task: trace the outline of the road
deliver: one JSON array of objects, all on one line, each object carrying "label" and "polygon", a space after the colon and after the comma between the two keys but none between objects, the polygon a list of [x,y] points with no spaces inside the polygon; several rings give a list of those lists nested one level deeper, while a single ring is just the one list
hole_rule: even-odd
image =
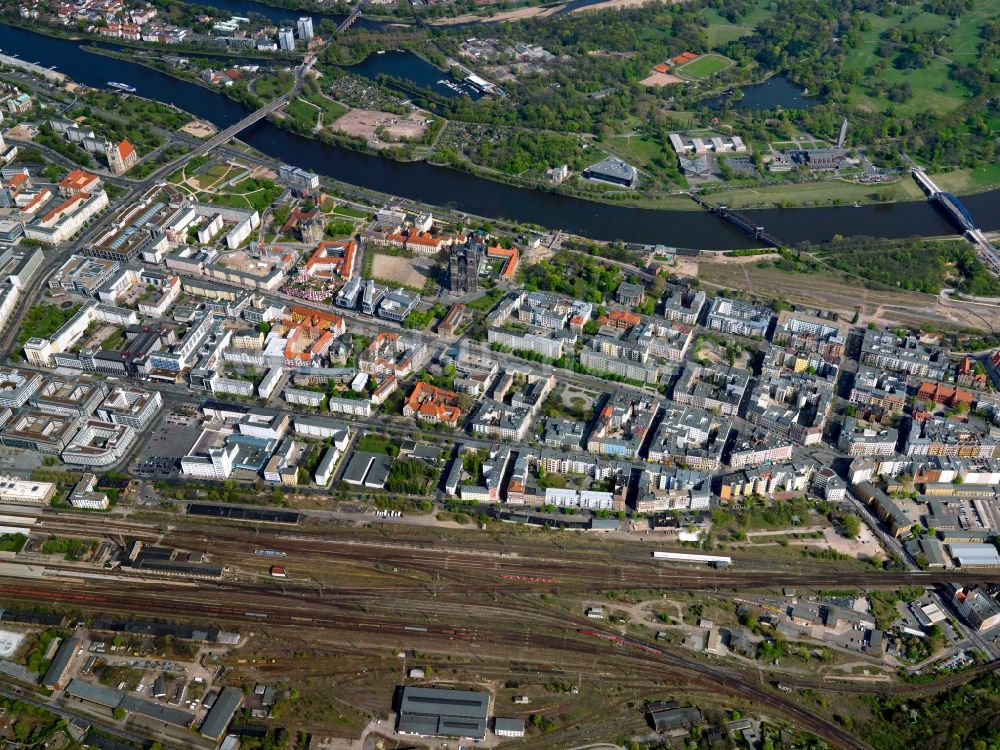
[{"label": "road", "polygon": [[217,148],[248,127],[281,108],[296,95],[301,88],[306,74],[316,60],[312,58],[297,69],[295,82],[292,89],[206,141],[200,142],[190,151],[156,170],[141,181],[133,184],[129,192],[113,204],[92,224],[69,243],[45,249],[45,257],[36,275],[37,281],[19,301],[17,309],[8,320],[8,326],[0,342],[0,351],[6,357],[10,355],[22,326],[27,310],[33,306],[43,291],[48,278],[69,256],[82,250],[90,241],[99,236],[116,217],[121,206],[126,206],[142,193],[196,157]]},{"label": "road", "polygon": [[157,733],[142,734],[125,728],[120,724],[106,721],[86,712],[75,710],[53,698],[46,700],[39,700],[34,693],[9,688],[0,681],[0,696],[12,700],[17,700],[54,713],[62,717],[67,721],[78,719],[111,736],[135,743],[142,747],[146,747],[152,739],[158,742],[165,750],[202,750],[206,746],[192,739],[180,744]]}]

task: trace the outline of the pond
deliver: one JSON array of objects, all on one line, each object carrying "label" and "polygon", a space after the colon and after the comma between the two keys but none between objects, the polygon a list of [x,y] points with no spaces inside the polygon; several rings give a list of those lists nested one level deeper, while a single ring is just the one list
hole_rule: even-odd
[{"label": "pond", "polygon": [[819,96],[807,96],[802,88],[782,76],[773,76],[763,83],[746,86],[741,89],[743,96],[737,99],[727,95],[709,99],[699,103],[712,109],[722,109],[728,106],[738,110],[763,111],[777,108],[788,109],[808,109],[824,102]]}]

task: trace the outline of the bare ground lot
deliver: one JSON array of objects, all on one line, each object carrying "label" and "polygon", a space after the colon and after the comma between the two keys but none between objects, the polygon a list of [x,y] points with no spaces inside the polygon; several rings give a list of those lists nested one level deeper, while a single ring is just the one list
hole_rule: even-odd
[{"label": "bare ground lot", "polygon": [[403,116],[376,110],[352,109],[332,123],[332,129],[352,136],[365,138],[370,144],[378,147],[388,145],[383,139],[376,137],[376,132],[380,127],[388,133],[390,142],[419,138],[426,130],[425,118],[420,112],[411,112]]},{"label": "bare ground lot", "polygon": [[655,72],[646,78],[641,80],[640,84],[647,86],[664,86],[682,83],[682,79],[672,74]]},{"label": "bare ground lot", "polygon": [[408,258],[381,254],[375,254],[372,261],[372,274],[375,278],[396,283],[418,289],[422,288],[426,280],[426,276],[417,269]]},{"label": "bare ground lot", "polygon": [[[467,14],[459,16],[431,21],[429,25],[453,25],[467,23],[496,23],[520,20],[525,18],[550,16],[562,10],[568,3],[561,3],[557,5],[535,6],[500,12],[490,16],[481,16],[474,14]],[[569,13],[577,13],[597,10],[618,9],[636,7],[645,4],[649,0],[605,0],[594,4],[572,9]]]},{"label": "bare ground lot", "polygon": [[859,323],[898,324],[919,326],[928,322],[949,328],[971,328],[990,331],[1000,329],[1000,317],[982,307],[954,303],[944,304],[939,297],[915,292],[867,289],[855,280],[844,280],[833,275],[819,274],[810,275],[791,273],[772,268],[759,268],[749,262],[735,266],[730,263],[699,259],[697,276],[709,291],[724,288],[743,289],[762,299],[778,298],[799,304],[809,304],[836,311],[850,319],[858,307],[861,311]]},{"label": "bare ground lot", "polygon": [[181,131],[190,135],[200,138],[206,138],[216,133],[217,129],[210,123],[199,120],[193,120],[181,127]]}]

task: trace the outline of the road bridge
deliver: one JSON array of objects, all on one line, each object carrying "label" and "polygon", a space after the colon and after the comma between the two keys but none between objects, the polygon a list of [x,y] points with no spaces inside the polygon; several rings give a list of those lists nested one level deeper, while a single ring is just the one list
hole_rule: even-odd
[{"label": "road bridge", "polygon": [[347,18],[346,18],[336,27],[336,33],[339,34],[345,31],[349,28],[361,17],[364,3],[364,0],[359,0],[357,5]]},{"label": "road bridge", "polygon": [[28,292],[18,301],[16,313],[11,316],[6,329],[0,338],[0,352],[8,356],[15,345],[26,312],[35,302],[42,291],[49,276],[72,254],[80,251],[115,219],[121,206],[126,206],[139,195],[186,164],[192,159],[220,147],[237,134],[281,108],[297,95],[307,72],[315,61],[313,57],[297,70],[295,84],[291,90],[255,111],[178,158],[160,167],[141,181],[134,184],[128,193],[107,210],[92,224],[86,227],[73,241],[45,249],[43,265],[37,270],[37,281]]},{"label": "road bridge", "polygon": [[913,177],[918,184],[927,194],[929,198],[933,198],[937,194],[943,191],[934,183],[924,170],[915,166],[912,170]]},{"label": "road bridge", "polygon": [[941,189],[920,167],[914,167],[912,173],[915,180],[928,195],[928,200],[936,205],[960,230],[968,241],[974,245],[981,260],[993,274],[1000,276],[1000,254],[981,230],[976,225],[971,213],[958,197]]},{"label": "road bridge", "polygon": [[975,230],[976,226],[971,214],[961,201],[955,196],[942,190],[927,174],[924,170],[918,167],[913,167],[912,173],[915,180],[928,196],[928,200],[935,203],[948,217],[954,223],[961,229],[963,233]]}]

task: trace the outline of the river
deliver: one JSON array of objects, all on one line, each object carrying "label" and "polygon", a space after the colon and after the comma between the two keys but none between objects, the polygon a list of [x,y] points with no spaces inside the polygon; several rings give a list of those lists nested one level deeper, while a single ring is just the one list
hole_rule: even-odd
[{"label": "river", "polygon": [[[421,162],[398,162],[377,156],[362,154],[292,134],[264,120],[243,133],[239,138],[265,154],[347,183],[480,216],[509,219],[559,229],[597,239],[629,241],[698,249],[734,249],[752,244],[746,235],[730,224],[701,211],[666,211],[610,205],[505,185],[454,170]],[[222,128],[239,121],[247,112],[242,106],[202,86],[180,80],[132,62],[85,52],[77,42],[45,36],[16,27],[0,25],[0,50],[65,72],[81,83],[102,88],[109,79],[133,84],[141,95],[172,104]],[[754,210],[745,212],[785,243],[829,241],[835,234],[897,237],[953,235],[955,229],[932,207],[920,201],[876,206]],[[962,198],[983,229],[1000,229],[1000,191]]]},{"label": "river", "polygon": [[350,72],[376,81],[381,74],[412,83],[418,87],[429,89],[441,96],[450,98],[466,95],[473,99],[481,98],[481,93],[473,87],[463,82],[457,82],[451,79],[450,73],[443,71],[409,51],[397,50],[390,50],[370,55],[361,62],[345,68]]}]

